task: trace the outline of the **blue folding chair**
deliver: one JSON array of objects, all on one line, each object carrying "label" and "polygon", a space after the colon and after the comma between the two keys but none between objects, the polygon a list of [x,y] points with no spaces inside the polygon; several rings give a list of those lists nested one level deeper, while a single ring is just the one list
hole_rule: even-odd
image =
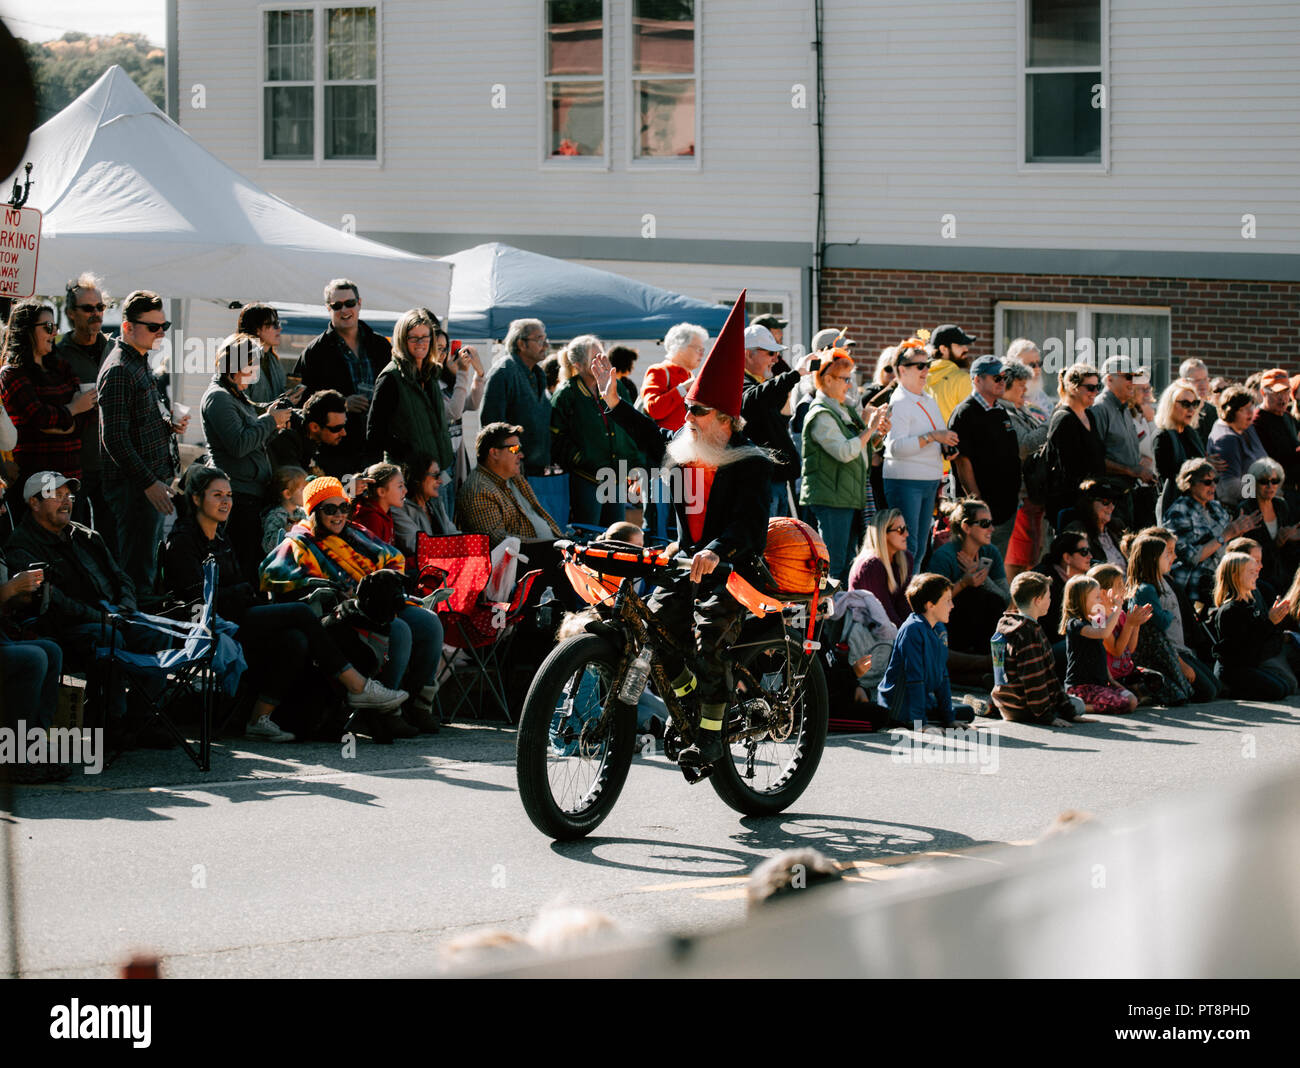
[{"label": "blue folding chair", "polygon": [[[193,623],[141,613],[109,614],[109,646],[96,646],[96,659],[104,663],[103,684],[105,708],[116,670],[138,684],[136,691],[150,703],[151,714],[146,723],[158,719],[202,772],[210,770],[212,720],[218,684],[227,695],[234,696],[247,665],[241,648],[234,638],[238,626],[215,615],[215,600],[218,584],[216,559],[209,557],[204,564],[203,598]],[[198,692],[200,703],[200,739],[197,753],[166,711],[182,693]],[[166,643],[166,648],[158,652],[132,652],[127,647],[131,633],[155,635],[150,644]]]}]

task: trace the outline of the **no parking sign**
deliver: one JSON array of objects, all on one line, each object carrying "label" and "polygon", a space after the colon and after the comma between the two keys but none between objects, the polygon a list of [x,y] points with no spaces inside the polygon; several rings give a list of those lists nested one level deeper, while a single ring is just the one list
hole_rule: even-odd
[{"label": "no parking sign", "polygon": [[3,224],[0,228],[0,297],[21,298],[33,296],[35,289],[42,217],[39,209],[4,206]]}]

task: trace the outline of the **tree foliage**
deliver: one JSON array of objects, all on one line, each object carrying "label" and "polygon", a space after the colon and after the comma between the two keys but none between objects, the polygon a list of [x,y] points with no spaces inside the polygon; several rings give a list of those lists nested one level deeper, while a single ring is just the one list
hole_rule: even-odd
[{"label": "tree foliage", "polygon": [[121,66],[143,92],[160,108],[165,108],[165,69],[163,49],[151,43],[144,35],[123,33],[107,36],[93,36],[69,30],[60,40],[41,43],[21,42],[37,89],[38,123],[45,122],[81,94],[113,64]]}]

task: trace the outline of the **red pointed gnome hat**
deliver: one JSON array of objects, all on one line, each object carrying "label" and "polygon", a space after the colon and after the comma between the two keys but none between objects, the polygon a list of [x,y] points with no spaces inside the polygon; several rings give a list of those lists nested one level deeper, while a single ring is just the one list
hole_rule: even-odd
[{"label": "red pointed gnome hat", "polygon": [[736,418],[740,417],[744,370],[744,342],[746,291],[741,292],[714,343],[686,397],[686,402],[706,406]]}]

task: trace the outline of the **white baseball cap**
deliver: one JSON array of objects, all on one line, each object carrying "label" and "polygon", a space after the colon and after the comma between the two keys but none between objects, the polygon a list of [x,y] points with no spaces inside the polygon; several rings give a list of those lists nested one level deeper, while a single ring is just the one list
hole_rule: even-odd
[{"label": "white baseball cap", "polygon": [[763,349],[768,351],[777,352],[785,350],[786,346],[777,342],[771,332],[767,327],[759,325],[751,325],[744,330],[744,349]]}]

